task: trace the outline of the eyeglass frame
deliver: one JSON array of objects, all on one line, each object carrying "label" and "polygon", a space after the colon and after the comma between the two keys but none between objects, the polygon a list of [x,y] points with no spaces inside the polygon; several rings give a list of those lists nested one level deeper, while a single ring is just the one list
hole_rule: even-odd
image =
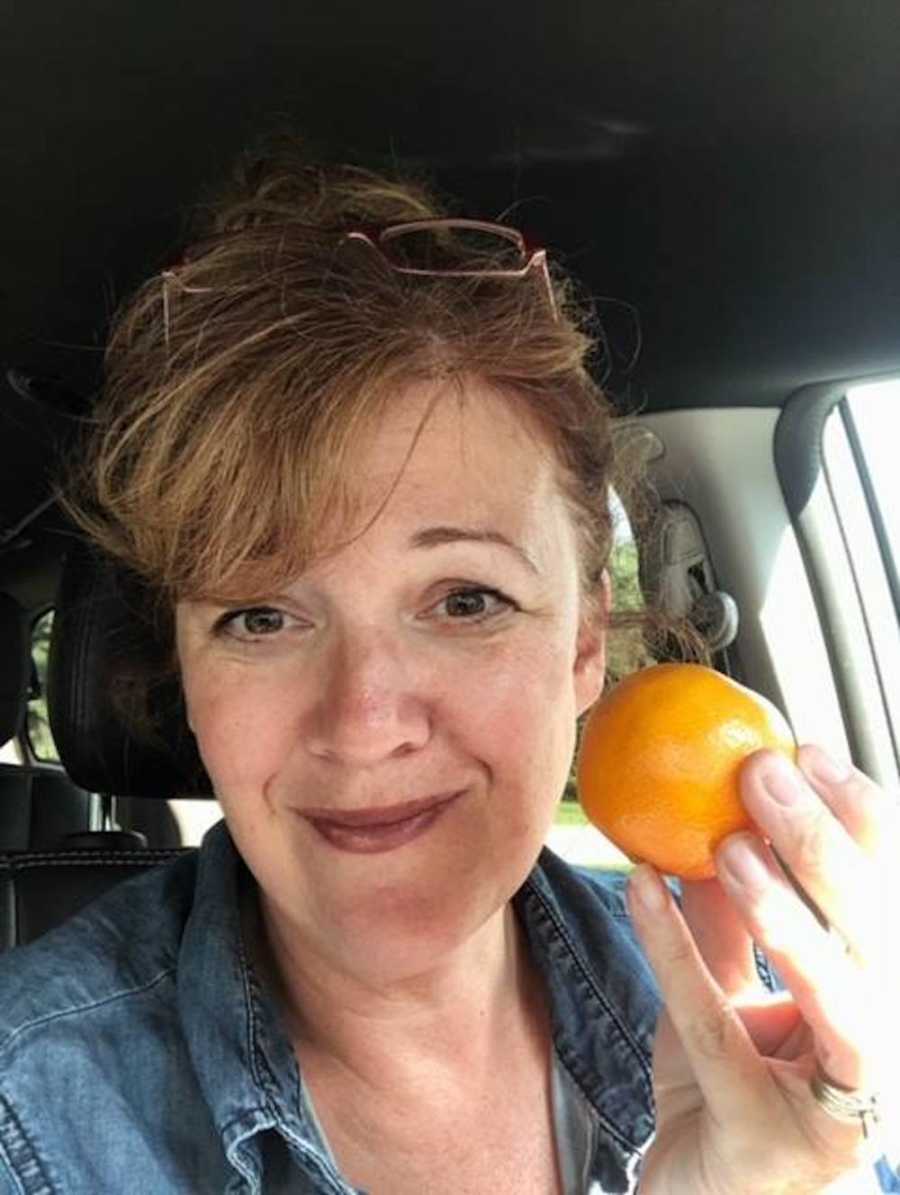
[{"label": "eyeglass frame", "polygon": [[[550,275],[546,249],[530,245],[521,231],[507,225],[464,218],[432,218],[382,226],[373,225],[341,230],[330,230],[316,226],[316,231],[333,233],[338,236],[338,244],[348,241],[364,243],[376,252],[389,267],[399,273],[408,275],[511,279],[522,279],[535,268],[540,275],[554,321],[560,318]],[[479,231],[501,237],[515,245],[522,256],[523,266],[512,269],[450,269],[430,270],[424,268],[398,265],[382,248],[383,242],[410,232],[455,228]],[[169,343],[169,306],[168,283],[177,280],[178,266],[162,271],[164,328],[167,348]],[[185,286],[186,293],[204,293],[210,288]],[[190,261],[190,247],[183,261]]]},{"label": "eyeglass frame", "polygon": [[[550,276],[546,249],[531,246],[519,230],[507,225],[464,218],[435,218],[390,225],[385,227],[371,226],[347,230],[341,239],[364,243],[379,253],[388,265],[398,273],[419,276],[434,276],[519,279],[525,277],[535,268],[540,274],[554,319],[558,319],[558,310]],[[462,229],[478,231],[501,237],[516,246],[523,259],[523,266],[512,269],[445,269],[433,270],[425,268],[399,265],[384,252],[381,246],[387,241],[411,232],[441,229]]]}]

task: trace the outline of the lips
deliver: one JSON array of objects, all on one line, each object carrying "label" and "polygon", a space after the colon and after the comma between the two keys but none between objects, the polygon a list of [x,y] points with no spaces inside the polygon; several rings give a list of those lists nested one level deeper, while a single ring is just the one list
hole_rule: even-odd
[{"label": "lips", "polygon": [[332,847],[353,853],[377,853],[395,849],[419,837],[430,829],[462,793],[455,792],[442,794],[389,806],[344,811],[315,809],[302,811],[305,819],[309,821],[318,834]]}]

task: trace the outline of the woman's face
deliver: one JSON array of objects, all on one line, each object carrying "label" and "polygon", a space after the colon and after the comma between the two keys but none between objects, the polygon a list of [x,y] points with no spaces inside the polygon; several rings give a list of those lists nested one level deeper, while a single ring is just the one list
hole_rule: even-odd
[{"label": "woman's face", "polygon": [[462,402],[450,392],[440,397],[405,467],[413,436],[436,389],[423,383],[400,396],[352,467],[370,517],[399,473],[403,473],[385,508],[361,536],[252,608],[182,601],[177,608],[177,646],[190,721],[236,845],[259,883],[264,913],[286,934],[350,973],[410,974],[467,940],[508,901],[532,868],[571,766],[576,716],[596,698],[603,680],[603,632],[581,609],[574,528],[558,488],[553,454],[517,408],[474,383]]}]

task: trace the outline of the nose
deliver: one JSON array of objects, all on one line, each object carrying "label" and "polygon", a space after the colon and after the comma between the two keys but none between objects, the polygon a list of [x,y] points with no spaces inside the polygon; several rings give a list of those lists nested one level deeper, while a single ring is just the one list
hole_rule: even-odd
[{"label": "nose", "polygon": [[317,757],[359,767],[409,753],[426,745],[430,734],[430,710],[422,679],[408,645],[404,646],[401,637],[373,628],[339,634],[324,648],[315,682],[316,693],[306,728],[307,749]]}]

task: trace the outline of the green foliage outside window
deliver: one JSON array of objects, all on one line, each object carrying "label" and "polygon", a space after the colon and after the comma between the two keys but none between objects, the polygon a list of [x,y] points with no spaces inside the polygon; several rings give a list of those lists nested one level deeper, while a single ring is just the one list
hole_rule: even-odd
[{"label": "green foliage outside window", "polygon": [[[613,592],[613,608],[616,613],[640,612],[645,605],[639,582],[637,548],[633,540],[616,545],[609,561]],[[610,634],[607,646],[607,672],[609,680],[614,681],[655,662],[645,642],[643,629],[639,626],[616,628]]]},{"label": "green foliage outside window", "polygon": [[[619,613],[639,613],[645,605],[639,582],[637,546],[631,539],[616,544],[610,557],[610,573],[613,597],[613,611]],[[613,629],[607,638],[607,683],[614,682],[639,669],[655,662],[647,646],[641,625]],[[578,806],[567,806],[566,802],[577,802],[577,794],[573,767],[565,787],[562,806],[557,819],[557,824],[582,824],[585,820]]]},{"label": "green foliage outside window", "polygon": [[53,619],[53,610],[41,615],[33,626],[32,636],[33,684],[28,704],[27,719],[27,735],[32,753],[40,762],[60,762],[50,729],[46,701],[46,684],[48,656]]}]

